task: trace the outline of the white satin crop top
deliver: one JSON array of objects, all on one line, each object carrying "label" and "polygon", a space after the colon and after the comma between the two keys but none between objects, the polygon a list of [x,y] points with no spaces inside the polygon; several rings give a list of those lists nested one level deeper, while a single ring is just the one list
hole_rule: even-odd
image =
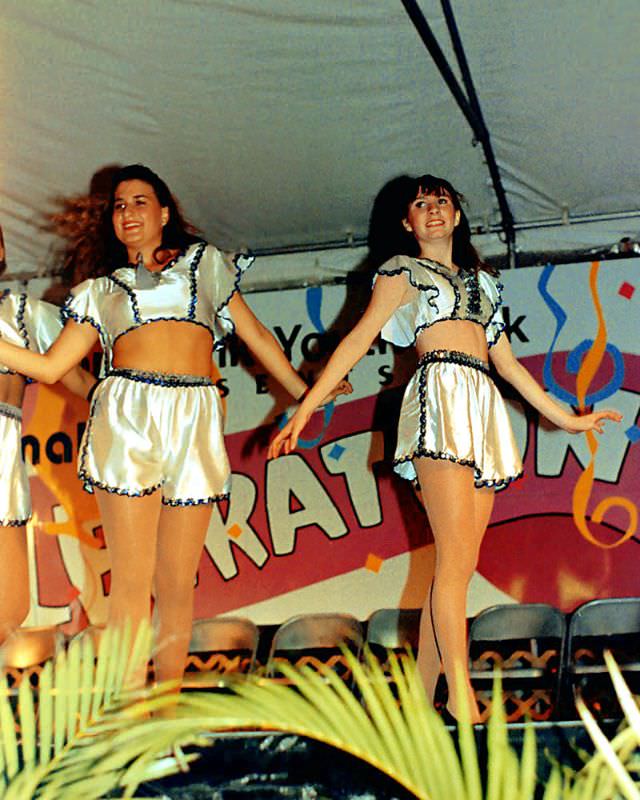
[{"label": "white satin crop top", "polygon": [[477,274],[464,270],[454,273],[436,261],[402,255],[397,255],[385,262],[377,271],[374,281],[380,276],[404,273],[408,284],[402,303],[381,330],[381,338],[400,346],[408,346],[415,343],[417,335],[423,330],[441,321],[448,320],[468,320],[480,324],[484,328],[489,348],[495,344],[505,326],[500,308],[502,301],[503,284],[481,269]]},{"label": "white satin crop top", "polygon": [[63,317],[81,323],[89,322],[98,330],[105,355],[107,372],[110,367],[112,351],[118,338],[133,330],[151,322],[166,320],[190,322],[205,327],[212,335],[214,347],[221,346],[222,340],[235,330],[227,305],[238,287],[242,273],[254,260],[243,256],[233,260],[205,241],[190,246],[186,253],[179,255],[158,272],[151,272],[142,266],[130,266],[117,269],[110,275],[84,281],[73,289],[62,310]]},{"label": "white satin crop top", "polygon": [[[9,289],[0,290],[0,338],[16,346],[40,353],[45,353],[59,334],[62,328],[61,314],[60,309],[44,301],[33,298],[23,292],[16,292]],[[14,371],[0,364],[0,374],[14,374]]]}]

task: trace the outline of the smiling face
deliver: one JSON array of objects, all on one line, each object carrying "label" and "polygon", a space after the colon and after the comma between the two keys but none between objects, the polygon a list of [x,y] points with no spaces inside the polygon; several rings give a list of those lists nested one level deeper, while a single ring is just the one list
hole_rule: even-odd
[{"label": "smiling face", "polygon": [[452,197],[445,189],[435,193],[423,193],[421,189],[415,199],[409,204],[406,217],[402,221],[405,230],[413,235],[420,247],[421,255],[425,255],[425,247],[438,242],[443,243],[452,239],[454,231],[460,220],[460,211],[455,207]]},{"label": "smiling face", "polygon": [[162,244],[162,230],[169,218],[169,209],[161,205],[152,186],[144,181],[135,179],[121,182],[115,189],[112,221],[115,234],[119,241],[126,247],[130,261],[135,261],[138,253],[153,253]]}]

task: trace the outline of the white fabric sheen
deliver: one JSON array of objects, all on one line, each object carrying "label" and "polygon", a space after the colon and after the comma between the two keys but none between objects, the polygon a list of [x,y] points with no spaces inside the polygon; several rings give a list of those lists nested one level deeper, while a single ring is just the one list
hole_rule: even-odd
[{"label": "white fabric sheen", "polygon": [[[29,349],[35,352],[42,353],[46,352],[61,331],[62,325],[60,309],[44,301],[33,298],[23,292],[17,292],[6,290],[0,293],[0,338],[16,346]],[[0,373],[10,371],[0,364]]]},{"label": "white fabric sheen", "polygon": [[501,310],[501,284],[486,272],[480,271],[477,278],[480,304],[477,313],[471,312],[469,304],[469,295],[462,271],[455,274],[436,262],[426,259],[416,259],[402,254],[391,258],[380,267],[374,278],[374,283],[382,275],[404,274],[407,282],[406,302],[398,307],[381,331],[382,338],[399,346],[409,346],[415,343],[419,331],[439,321],[450,319],[478,321],[485,329],[488,345],[493,346],[504,326]]},{"label": "white fabric sheen", "polygon": [[460,364],[441,361],[421,364],[406,387],[399,420],[397,445],[394,460],[394,470],[404,478],[415,481],[416,473],[413,463],[414,457],[427,457],[447,459],[468,465],[474,469],[476,485],[503,486],[522,474],[522,464],[504,401],[490,377],[480,370]]},{"label": "white fabric sheen", "polygon": [[3,404],[4,408],[11,412],[9,416],[2,407],[0,410],[0,526],[23,524],[31,517],[31,503],[28,476],[22,455],[21,440],[21,409],[7,406]]},{"label": "white fabric sheen", "polygon": [[160,386],[112,374],[100,383],[94,395],[89,422],[82,440],[78,460],[78,472],[88,491],[94,486],[116,493],[134,496],[148,494],[160,488],[164,503],[182,505],[211,502],[230,492],[231,471],[223,439],[223,416],[218,390],[212,385],[176,386]]},{"label": "white fabric sheen", "polygon": [[[155,274],[154,285],[148,288],[138,288],[136,269],[132,267],[119,268],[111,275],[85,281],[73,289],[63,309],[63,315],[79,322],[89,322],[99,330],[108,369],[114,344],[118,337],[144,324],[163,319],[188,321],[205,326],[211,333],[215,346],[235,328],[226,305],[237,288],[240,271],[223,253],[213,246],[201,243],[193,245],[171,266]],[[195,299],[191,292],[195,285]]]}]

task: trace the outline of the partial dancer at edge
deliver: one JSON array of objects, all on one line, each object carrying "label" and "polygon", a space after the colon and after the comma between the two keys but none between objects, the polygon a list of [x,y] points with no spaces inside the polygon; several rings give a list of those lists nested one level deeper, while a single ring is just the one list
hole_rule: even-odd
[{"label": "partial dancer at edge", "polygon": [[[270,458],[295,449],[299,435],[322,398],[357,363],[380,332],[383,338],[401,346],[415,345],[419,360],[416,372],[406,388],[400,416],[394,468],[402,477],[418,481],[435,541],[436,557],[434,578],[422,613],[417,663],[428,694],[432,699],[442,663],[449,690],[448,713],[458,715],[458,692],[467,697],[472,722],[481,721],[468,674],[466,631],[466,598],[468,585],[477,565],[479,550],[493,507],[495,487],[504,486],[521,474],[522,468],[504,402],[489,375],[488,355],[499,374],[516,388],[525,399],[554,424],[572,433],[594,430],[602,433],[603,419],[620,421],[621,415],[610,410],[575,417],[550,398],[514,356],[505,333],[500,309],[502,288],[470,243],[470,229],[457,192],[448,181],[427,174],[416,179],[406,178],[388,226],[399,253],[378,268],[371,300],[364,315],[335,351],[318,381],[270,447]],[[461,687],[457,674],[464,677]]]},{"label": "partial dancer at edge", "polygon": [[52,383],[87,354],[99,337],[105,354],[106,376],[93,395],[90,417],[79,452],[79,475],[88,491],[95,491],[111,561],[110,624],[120,625],[130,618],[136,630],[140,621],[148,618],[153,586],[157,627],[156,674],[160,681],[181,679],[192,625],[194,580],[214,502],[230,496],[230,467],[224,445],[221,401],[211,378],[212,350],[235,330],[254,354],[294,398],[300,398],[308,388],[289,363],[272,334],[258,321],[237,291],[242,271],[215,247],[201,240],[184,220],[166,184],[146,166],[130,164],[115,175],[102,233],[107,260],[100,275],[76,286],[62,311],[68,322],[46,355],[29,354],[0,342],[0,360],[41,381]]},{"label": "partial dancer at edge", "polygon": [[[27,543],[25,526],[31,517],[31,500],[27,472],[22,453],[22,407],[26,382],[24,377],[0,362],[0,640],[0,644],[23,622],[29,611],[29,585]],[[60,310],[50,304],[30,297],[24,292],[15,292],[8,289],[0,290],[0,340],[41,353],[46,351],[62,330]],[[61,379],[64,385],[74,393],[86,397],[96,380],[82,368],[75,368]],[[0,226],[0,276],[6,267],[3,234]]]}]

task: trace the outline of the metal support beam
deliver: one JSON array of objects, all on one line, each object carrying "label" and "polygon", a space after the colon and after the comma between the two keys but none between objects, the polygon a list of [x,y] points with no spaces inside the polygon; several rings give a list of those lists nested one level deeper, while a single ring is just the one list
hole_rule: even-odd
[{"label": "metal support beam", "polygon": [[490,135],[485,123],[482,112],[455,19],[449,0],[441,0],[443,11],[466,92],[462,89],[434,35],[416,0],[402,0],[403,5],[428,51],[473,131],[475,139],[481,144],[500,210],[502,228],[505,234],[510,266],[516,266],[515,231],[514,220],[508,202],[491,142]]}]

